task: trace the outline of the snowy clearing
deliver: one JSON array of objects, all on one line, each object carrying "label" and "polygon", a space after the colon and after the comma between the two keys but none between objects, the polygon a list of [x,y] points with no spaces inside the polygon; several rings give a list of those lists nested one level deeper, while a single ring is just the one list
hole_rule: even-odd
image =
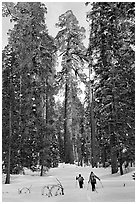
[{"label": "snowy clearing", "polygon": [[[64,164],[59,167],[50,169],[46,176],[42,177],[36,175],[11,175],[11,184],[2,184],[2,201],[5,202],[135,202],[135,181],[131,178],[135,168],[131,167],[129,172],[121,176],[117,173],[118,174],[111,175],[111,169],[109,168],[103,169],[105,168],[95,168],[93,169],[89,166],[85,167],[80,167],[73,165],[64,165]],[[49,197],[42,195],[42,189],[45,185],[52,184],[57,184],[56,177],[60,180],[64,188],[64,195],[61,195]],[[99,181],[97,181],[96,192],[92,192],[90,186],[88,186],[88,180],[91,170],[93,170],[95,174],[102,180],[103,188]],[[80,189],[77,184],[75,178],[80,172],[84,178],[85,184],[83,189]],[[18,189],[22,189],[24,187],[30,188],[30,193],[28,192],[19,194]]]}]

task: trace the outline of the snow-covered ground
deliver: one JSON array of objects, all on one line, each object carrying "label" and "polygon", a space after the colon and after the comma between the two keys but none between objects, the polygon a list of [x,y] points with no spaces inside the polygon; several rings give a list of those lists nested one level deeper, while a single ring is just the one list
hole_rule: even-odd
[{"label": "snow-covered ground", "polygon": [[[135,202],[135,182],[132,178],[132,175],[135,169],[133,168],[127,173],[121,176],[120,177],[119,173],[111,175],[111,169],[109,168],[103,169],[105,168],[96,168],[92,169],[92,168],[88,166],[84,167],[79,167],[75,165],[67,165],[62,164],[58,168],[54,168],[50,169],[46,176],[42,177],[35,174],[29,175],[11,175],[11,184],[2,184],[2,201],[5,202]],[[60,180],[64,188],[64,195],[55,196],[53,197],[48,197],[41,194],[43,186],[50,184],[57,184],[56,177]],[[99,181],[97,181],[96,192],[92,192],[90,185],[88,187],[88,180],[91,170],[102,180],[103,187]],[[83,189],[80,189],[77,184],[75,178],[81,173],[85,180],[85,184]],[[19,194],[17,190],[26,187],[30,187],[31,185],[30,193],[23,193]]]}]

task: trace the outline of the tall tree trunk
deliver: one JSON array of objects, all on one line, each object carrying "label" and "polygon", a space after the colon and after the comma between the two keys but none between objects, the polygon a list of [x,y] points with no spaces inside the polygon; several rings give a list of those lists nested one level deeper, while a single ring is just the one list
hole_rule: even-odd
[{"label": "tall tree trunk", "polygon": [[68,142],[67,139],[68,141],[67,134],[67,103],[68,95],[67,97],[68,93],[68,85],[66,81],[65,88],[65,100],[64,115],[64,162],[66,163],[68,159],[67,158],[67,153],[68,149],[67,151],[68,146]]},{"label": "tall tree trunk", "polygon": [[8,153],[7,158],[7,172],[6,177],[5,184],[10,184],[10,164],[11,152],[11,148],[9,143]]},{"label": "tall tree trunk", "polygon": [[[11,101],[10,102],[9,117],[9,143],[8,147],[7,162],[7,168],[6,179],[5,184],[10,184],[10,167],[11,153],[11,142],[12,132],[11,117]],[[11,98],[9,99],[11,100]]]},{"label": "tall tree trunk", "polygon": [[[11,156],[11,145],[12,129],[12,108],[13,92],[11,91],[13,91],[12,87],[13,89],[12,84],[12,73],[10,68],[9,84],[10,86],[10,96],[9,101],[10,99],[9,110],[9,143],[8,147],[7,162],[7,171],[5,184],[10,184],[10,172],[11,168],[10,170]],[[11,60],[14,61],[14,58]]]},{"label": "tall tree trunk", "polygon": [[106,157],[106,148],[105,145],[102,149],[102,159],[103,167],[105,167]]},{"label": "tall tree trunk", "polygon": [[89,95],[90,99],[90,128],[91,132],[90,130],[91,137],[91,141],[90,139],[91,143],[91,157],[90,155],[91,159],[91,164],[94,169],[95,161],[95,155],[94,151],[95,143],[95,129],[94,118],[93,103],[93,99],[94,101],[93,96],[93,88],[91,82],[91,66],[89,66],[89,93],[90,97]]},{"label": "tall tree trunk", "polygon": [[113,77],[112,81],[113,83],[112,94],[113,98],[112,105],[112,122],[110,127],[111,129],[110,135],[111,134],[110,138],[111,154],[111,162],[112,174],[118,172],[118,159],[117,155],[118,151],[116,147],[117,144],[119,149],[119,139],[117,135],[117,123],[118,121],[117,116],[117,112],[115,97],[115,77],[114,73],[115,69],[113,66],[113,72],[112,70]]},{"label": "tall tree trunk", "polygon": [[111,170],[112,174],[119,172],[118,171],[117,157],[117,151],[116,151],[114,146],[111,146]]},{"label": "tall tree trunk", "polygon": [[72,75],[70,76],[69,85],[69,90],[68,94],[69,102],[67,106],[68,110],[67,119],[67,129],[69,133],[68,139],[69,137],[70,151],[69,149],[70,153],[70,163],[73,164],[74,162],[74,157],[73,144],[72,137],[73,139],[72,124],[73,126],[72,121],[72,116],[73,118],[72,114],[73,108],[72,93]]},{"label": "tall tree trunk", "polygon": [[72,121],[71,123],[72,118],[69,118],[69,112],[68,114],[69,107],[67,107],[68,105],[69,90],[69,86],[67,82],[66,81],[65,88],[65,103],[64,118],[64,155],[65,163],[69,163],[73,164],[74,162],[73,154],[72,139],[72,134],[71,130],[73,129],[71,129]]},{"label": "tall tree trunk", "polygon": [[64,160],[64,146],[63,148],[64,144],[63,146],[63,141],[61,137],[61,132],[59,129],[58,133],[58,137],[59,147],[59,153],[61,161],[62,163]]},{"label": "tall tree trunk", "polygon": [[46,132],[44,133],[43,144],[43,149],[41,159],[41,171],[40,176],[43,176],[43,171],[45,163],[46,156],[46,152],[49,150],[46,150],[46,145],[47,137],[48,133],[47,135],[47,130],[48,126],[47,128],[48,122],[48,78],[46,78],[46,107],[45,105],[46,109],[45,124],[46,128]]},{"label": "tall tree trunk", "polygon": [[[40,176],[43,176],[43,167],[45,166],[43,165],[43,160],[41,166]],[[44,159],[42,158],[42,160]],[[42,153],[43,154],[43,153]],[[42,156],[43,156],[43,155]]]},{"label": "tall tree trunk", "polygon": [[93,87],[91,90],[92,97],[91,108],[91,137],[92,135],[91,139],[91,143],[92,147],[91,145],[92,151],[92,166],[94,169],[95,164],[96,166],[95,161],[96,161],[95,154],[95,126],[94,111],[94,107],[93,102],[94,104],[93,93]]},{"label": "tall tree trunk", "polygon": [[113,122],[109,124],[109,128],[110,140],[110,144],[111,158],[111,170],[112,174],[119,172],[118,171],[117,155],[116,142],[116,140],[114,132],[114,123]]},{"label": "tall tree trunk", "polygon": [[70,48],[70,44],[71,34],[70,36],[67,40],[67,49],[66,54],[67,58],[66,62],[67,68],[66,70],[67,74],[65,88],[65,101],[64,124],[64,155],[65,163],[69,163],[73,164],[74,162],[73,148],[72,139],[73,135],[72,137],[72,90],[71,67],[70,63],[71,61],[71,57],[69,53]]},{"label": "tall tree trunk", "polygon": [[119,157],[120,170],[120,175],[123,175],[123,169],[122,164],[123,166],[122,154],[122,150],[120,150],[119,153],[120,154]]},{"label": "tall tree trunk", "polygon": [[18,155],[19,161],[18,161],[20,165],[22,165],[21,162],[21,145],[22,133],[22,129],[21,125],[22,121],[21,111],[22,105],[22,76],[20,71],[19,83],[20,87],[19,94],[20,94],[19,99],[19,132],[18,137],[19,135],[19,140]]}]

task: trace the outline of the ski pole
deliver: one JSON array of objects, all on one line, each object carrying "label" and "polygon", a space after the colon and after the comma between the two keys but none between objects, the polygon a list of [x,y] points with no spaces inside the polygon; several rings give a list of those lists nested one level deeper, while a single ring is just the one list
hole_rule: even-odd
[{"label": "ski pole", "polygon": [[103,183],[102,185],[101,179],[100,182],[103,189]]},{"label": "ski pole", "polygon": [[87,189],[88,191],[89,186],[89,182],[88,181]]},{"label": "ski pole", "polygon": [[77,181],[76,179],[75,187],[77,187]]},{"label": "ski pole", "polygon": [[96,194],[97,193],[99,192],[97,191],[95,187]]}]

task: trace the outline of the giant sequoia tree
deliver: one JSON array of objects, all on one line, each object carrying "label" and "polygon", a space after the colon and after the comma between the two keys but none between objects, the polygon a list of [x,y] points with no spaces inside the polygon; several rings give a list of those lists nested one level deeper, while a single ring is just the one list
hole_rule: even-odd
[{"label": "giant sequoia tree", "polygon": [[[109,2],[101,3],[97,2],[92,4],[92,9],[88,14],[88,18],[90,22],[90,40],[89,47],[88,51],[92,60],[92,66],[96,73],[98,83],[96,83],[95,90],[96,103],[95,108],[95,114],[97,127],[97,134],[101,142],[103,142],[102,145],[108,144],[110,148],[111,155],[111,159],[112,173],[116,173],[118,169],[118,165],[117,161],[119,158],[120,166],[121,167],[123,162],[122,157],[122,151],[124,147],[129,155],[128,160],[132,159],[135,157],[131,158],[131,152],[133,152],[134,144],[134,114],[135,109],[134,105],[135,101],[135,91],[134,87],[135,83],[134,56],[134,42],[135,38],[134,36],[135,6],[134,2],[128,3],[123,3],[119,2],[115,3]],[[122,168],[120,169],[122,175]]]},{"label": "giant sequoia tree", "polygon": [[59,17],[59,21],[56,25],[61,29],[58,33],[55,39],[56,39],[57,44],[58,48],[61,53],[62,57],[62,70],[59,74],[59,76],[62,80],[61,81],[65,86],[65,99],[64,120],[64,150],[65,162],[68,163],[72,163],[74,162],[74,158],[72,144],[72,139],[73,135],[72,130],[72,121],[73,105],[72,94],[73,84],[72,80],[74,75],[80,75],[80,71],[82,66],[83,66],[83,61],[82,56],[85,51],[85,48],[82,42],[85,36],[84,33],[85,33],[85,29],[84,28],[79,26],[76,18],[72,12],[71,10],[70,10],[63,14]]}]

